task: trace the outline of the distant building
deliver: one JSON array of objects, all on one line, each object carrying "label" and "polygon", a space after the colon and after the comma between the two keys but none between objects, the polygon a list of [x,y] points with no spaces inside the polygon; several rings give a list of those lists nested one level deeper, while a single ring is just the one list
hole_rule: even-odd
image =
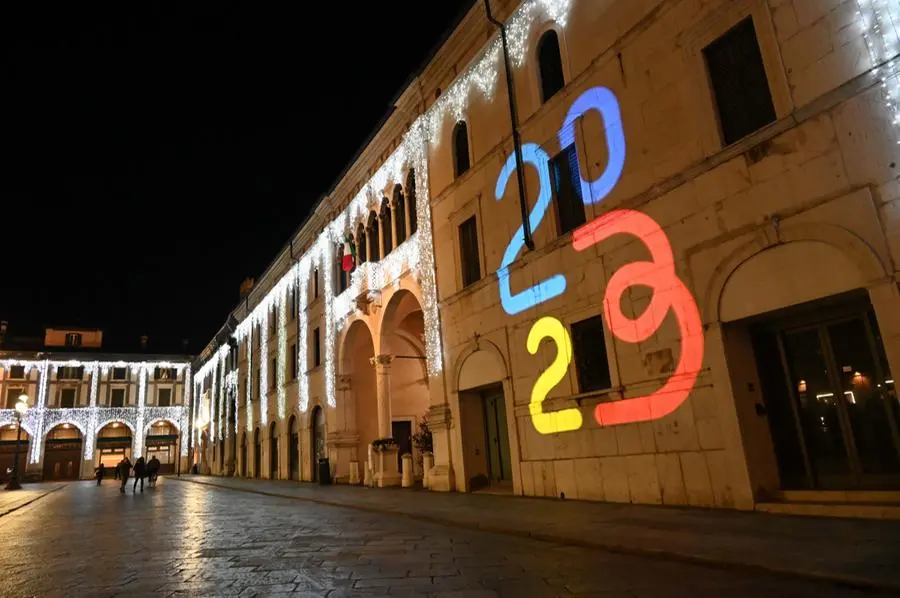
[{"label": "distant building", "polygon": [[187,356],[108,353],[102,352],[103,331],[98,329],[68,328],[46,328],[41,350],[0,350],[0,394],[4,409],[0,409],[0,477],[7,479],[12,468],[18,432],[14,408],[20,394],[28,395],[29,409],[23,421],[20,450],[20,469],[24,478],[49,480],[89,478],[100,464],[112,469],[126,455],[133,461],[139,456],[159,458],[162,472],[185,471],[189,466],[188,434],[191,379],[190,360]]}]

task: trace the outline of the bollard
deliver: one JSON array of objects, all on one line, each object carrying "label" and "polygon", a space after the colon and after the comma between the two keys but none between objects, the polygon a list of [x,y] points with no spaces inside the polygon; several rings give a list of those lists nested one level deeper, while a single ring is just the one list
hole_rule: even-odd
[{"label": "bollard", "polygon": [[402,473],[401,486],[405,488],[414,486],[413,464],[412,455],[408,453],[402,455]]},{"label": "bollard", "polygon": [[429,452],[423,452],[423,488],[429,488],[429,471],[433,468],[434,464],[434,457],[433,453]]},{"label": "bollard", "polygon": [[366,461],[365,466],[364,486],[368,487],[372,487],[373,483],[373,478],[371,465],[371,461]]},{"label": "bollard", "polygon": [[360,482],[359,465],[359,461],[349,461],[349,484],[354,485],[358,485]]}]

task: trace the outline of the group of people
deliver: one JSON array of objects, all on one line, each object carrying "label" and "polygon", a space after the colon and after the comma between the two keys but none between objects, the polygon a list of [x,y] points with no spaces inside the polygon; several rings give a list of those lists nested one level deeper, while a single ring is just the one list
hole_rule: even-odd
[{"label": "group of people", "polygon": [[[158,476],[160,465],[160,461],[154,456],[146,463],[144,457],[139,457],[133,465],[126,455],[118,464],[115,469],[116,478],[121,480],[120,492],[125,493],[127,483],[131,474],[132,468],[134,471],[134,477],[133,492],[136,492],[138,483],[140,481],[141,493],[144,488],[144,479],[148,478],[148,486],[155,486]],[[96,472],[97,484],[100,485],[105,475],[105,466],[101,463]]]}]

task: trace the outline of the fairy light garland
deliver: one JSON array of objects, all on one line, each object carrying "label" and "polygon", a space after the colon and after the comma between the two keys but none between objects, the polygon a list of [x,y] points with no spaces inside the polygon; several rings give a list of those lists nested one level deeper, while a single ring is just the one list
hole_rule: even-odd
[{"label": "fairy light garland", "polygon": [[[900,49],[900,0],[857,0],[857,13],[870,58],[873,76],[877,77],[884,94],[884,104],[895,128],[900,127],[900,78],[897,71],[897,62]],[[900,137],[896,141],[900,145]]]},{"label": "fairy light garland", "polygon": [[141,432],[144,428],[146,406],[147,374],[148,374],[146,364],[141,364],[139,369],[138,396],[137,415],[135,428],[138,432],[133,439],[133,458],[137,458],[143,456],[144,444],[144,434]]},{"label": "fairy light garland", "polygon": [[[443,369],[443,361],[429,198],[427,153],[428,147],[439,145],[448,115],[457,120],[465,117],[470,98],[475,91],[488,101],[492,99],[502,66],[500,40],[496,34],[475,61],[462,73],[426,112],[417,118],[398,146],[341,212],[323,228],[313,246],[276,284],[238,326],[238,338],[251,337],[253,322],[261,322],[260,418],[264,426],[267,421],[267,343],[269,310],[288,284],[296,284],[301,295],[298,346],[298,408],[305,413],[309,403],[309,382],[305,357],[307,318],[305,299],[308,270],[313,262],[321,264],[325,280],[325,388],[328,406],[335,407],[336,336],[353,309],[353,299],[364,284],[366,289],[384,288],[408,270],[414,272],[422,291],[427,370],[430,376],[439,375]],[[383,194],[389,187],[402,182],[409,168],[415,169],[417,231],[379,263],[364,264],[354,272],[348,289],[336,297],[331,282],[334,244],[343,242],[345,235],[367,216],[370,200]],[[561,27],[566,27],[573,0],[525,0],[513,13],[507,23],[511,61],[515,67],[521,67],[527,58],[530,35],[535,23],[543,16]],[[247,431],[252,430],[252,406],[247,402]],[[281,397],[279,393],[279,417],[283,416]],[[250,351],[248,351],[248,371],[252,372]],[[279,340],[279,367],[283,364]],[[279,338],[284,328],[279,318]],[[248,381],[248,399],[251,385]]]},{"label": "fairy light garland", "polygon": [[276,386],[277,390],[277,419],[282,420],[285,415],[285,404],[286,400],[285,379],[286,349],[287,340],[286,333],[286,290],[283,289],[278,295],[276,304],[277,314],[277,369],[275,373]]},{"label": "fairy light garland", "polygon": [[192,369],[188,365],[185,375],[184,394],[179,429],[181,436],[181,457],[185,457],[189,456],[189,444],[187,441],[192,433],[189,416],[193,403],[193,399],[192,388],[193,390]]},{"label": "fairy light garland", "polygon": [[260,346],[260,362],[259,366],[260,374],[260,423],[264,428],[268,423],[268,360],[269,310],[266,308],[260,316],[259,324]]}]

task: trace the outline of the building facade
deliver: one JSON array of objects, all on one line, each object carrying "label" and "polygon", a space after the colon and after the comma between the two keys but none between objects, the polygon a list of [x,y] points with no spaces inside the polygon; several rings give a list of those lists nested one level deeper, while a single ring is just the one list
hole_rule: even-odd
[{"label": "building facade", "polygon": [[[886,491],[900,488],[900,410],[891,372],[900,369],[900,302],[895,265],[900,259],[897,56],[900,3],[895,0],[628,0],[512,0],[492,3],[493,15],[506,25],[508,51],[478,2],[395,103],[397,108],[205,349],[194,381],[197,459],[215,474],[310,480],[318,476],[317,459],[328,456],[332,476],[341,483],[399,484],[397,453],[412,452],[414,473],[432,489],[467,491],[504,485],[517,494],[615,501],[743,508],[808,491]],[[425,471],[409,438],[425,419],[432,434],[433,465]],[[340,267],[344,243],[353,240],[357,258],[349,277]],[[504,63],[512,70],[512,94],[507,86]]]},{"label": "building facade", "polygon": [[[0,390],[4,403],[0,412],[0,475],[7,479],[13,468],[18,438],[19,466],[23,479],[72,480],[91,478],[101,463],[108,469],[116,466],[126,455],[133,463],[139,456],[159,458],[162,473],[179,473],[190,468],[189,435],[182,432],[189,429],[191,377],[190,359],[185,356],[101,353],[102,330],[47,329],[42,351],[0,351]],[[21,431],[15,405],[22,394],[27,395],[29,408],[21,420]]]}]

